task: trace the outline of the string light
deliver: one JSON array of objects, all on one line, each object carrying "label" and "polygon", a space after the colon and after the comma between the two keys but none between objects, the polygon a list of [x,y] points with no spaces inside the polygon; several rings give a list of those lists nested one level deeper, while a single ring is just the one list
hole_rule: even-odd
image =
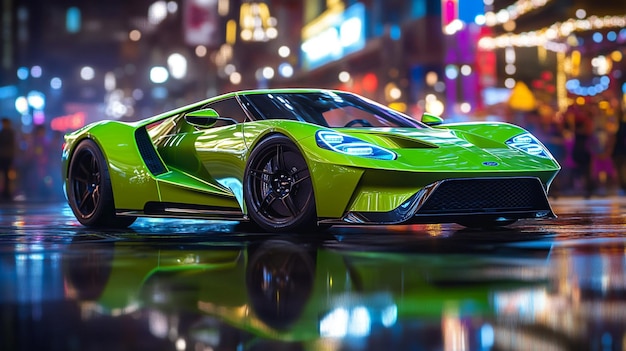
[{"label": "string light", "polygon": [[566,52],[569,45],[557,42],[557,40],[565,39],[575,32],[605,29],[610,28],[621,28],[626,27],[626,16],[607,16],[601,17],[595,16],[591,16],[586,19],[577,20],[575,19],[570,19],[564,22],[557,22],[548,27],[533,31],[516,34],[505,34],[494,37],[484,37],[479,40],[478,44],[481,49],[488,50],[510,47],[531,47],[542,46],[551,51],[558,52]]},{"label": "string light", "polygon": [[553,0],[519,0],[505,9],[498,11],[498,13],[488,12],[484,16],[489,20],[485,23],[490,26],[502,25],[510,21],[513,21],[518,18],[525,14],[545,6]]},{"label": "string light", "polygon": [[603,76],[599,77],[595,77],[593,80],[592,85],[584,86],[581,83],[578,79],[572,79],[566,82],[565,86],[568,91],[572,94],[582,96],[594,96],[606,91],[609,87],[611,80],[609,76]]}]

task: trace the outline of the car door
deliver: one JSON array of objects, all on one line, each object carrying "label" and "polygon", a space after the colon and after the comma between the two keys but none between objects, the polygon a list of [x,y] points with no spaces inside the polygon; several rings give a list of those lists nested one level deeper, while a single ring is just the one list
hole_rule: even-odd
[{"label": "car door", "polygon": [[156,144],[158,152],[171,171],[158,177],[161,181],[161,197],[163,202],[187,202],[215,207],[240,207],[243,202],[242,191],[243,171],[245,167],[244,157],[246,148],[243,138],[243,122],[246,117],[235,98],[232,97],[205,105],[201,109],[214,109],[220,116],[204,127],[191,122],[185,118],[186,114],[199,110],[188,111],[178,116],[172,121],[175,125],[170,133],[160,138]]}]

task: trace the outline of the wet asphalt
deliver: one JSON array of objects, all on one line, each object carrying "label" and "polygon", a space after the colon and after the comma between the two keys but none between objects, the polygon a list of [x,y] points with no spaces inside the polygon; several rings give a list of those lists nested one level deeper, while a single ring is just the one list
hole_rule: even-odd
[{"label": "wet asphalt", "polygon": [[253,232],[235,222],[165,219],[139,219],[126,230],[95,230],[80,226],[65,203],[1,203],[0,213],[0,350],[405,350],[626,350],[626,198],[617,196],[591,198],[565,197],[550,200],[558,219],[521,221],[508,227],[491,230],[470,230],[455,224],[372,227],[335,227],[318,234],[273,234]]}]

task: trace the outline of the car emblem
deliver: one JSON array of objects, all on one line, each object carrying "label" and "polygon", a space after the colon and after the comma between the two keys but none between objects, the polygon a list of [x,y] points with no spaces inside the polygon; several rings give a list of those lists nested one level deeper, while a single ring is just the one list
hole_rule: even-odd
[{"label": "car emblem", "polygon": [[498,166],[499,164],[498,162],[492,161],[488,161],[481,163],[486,166]]}]

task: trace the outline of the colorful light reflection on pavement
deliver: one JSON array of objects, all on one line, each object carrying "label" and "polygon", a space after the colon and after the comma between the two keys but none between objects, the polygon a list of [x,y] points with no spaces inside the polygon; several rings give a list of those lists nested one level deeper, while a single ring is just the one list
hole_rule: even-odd
[{"label": "colorful light reflection on pavement", "polygon": [[1,350],[98,350],[102,349],[223,350],[290,349],[299,350],[433,350],[582,349],[617,350],[626,348],[626,282],[625,199],[615,197],[586,200],[581,198],[560,198],[552,201],[558,219],[520,222],[508,228],[489,231],[469,230],[454,224],[348,228],[334,227],[321,235],[279,235],[243,232],[235,222],[139,219],[128,231],[98,231],[79,226],[64,204],[0,204],[0,282]]}]

